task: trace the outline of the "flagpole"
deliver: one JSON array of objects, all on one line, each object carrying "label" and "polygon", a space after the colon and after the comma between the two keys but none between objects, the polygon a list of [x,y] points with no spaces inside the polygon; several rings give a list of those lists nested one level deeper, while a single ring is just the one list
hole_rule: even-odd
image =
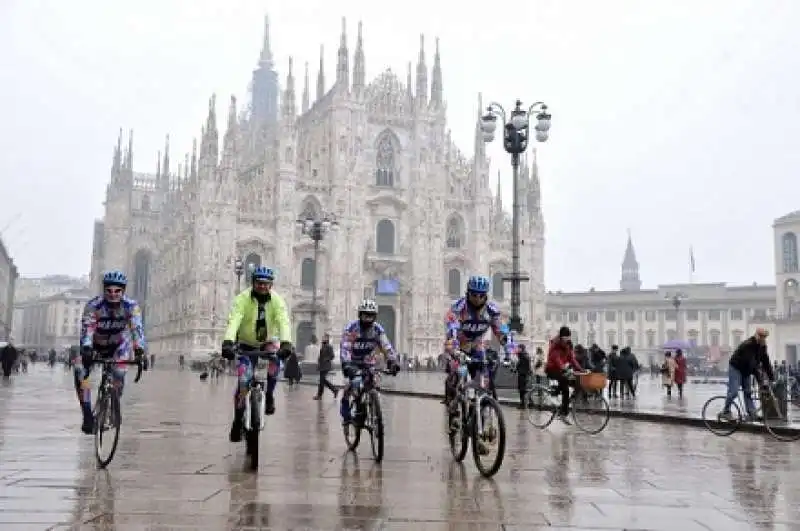
[{"label": "flagpole", "polygon": [[694,275],[695,269],[695,259],[693,251],[693,246],[690,246],[689,253],[689,280],[689,284],[693,284]]}]

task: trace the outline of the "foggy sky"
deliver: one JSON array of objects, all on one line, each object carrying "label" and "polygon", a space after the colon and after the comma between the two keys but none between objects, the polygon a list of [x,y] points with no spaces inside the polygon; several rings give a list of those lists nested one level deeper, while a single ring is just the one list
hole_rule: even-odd
[{"label": "foggy sky", "polygon": [[[313,96],[320,43],[325,44],[327,82],[333,83],[342,15],[347,17],[351,64],[358,20],[363,21],[368,81],[390,66],[404,80],[408,61],[416,63],[420,33],[425,33],[428,67],[432,65],[434,37],[439,36],[449,123],[460,149],[472,154],[478,94],[511,107],[515,98],[547,101],[553,115],[550,140],[538,148],[546,230],[546,286],[552,290],[616,289],[628,228],[632,233],[645,286],[689,280],[689,247],[693,245],[697,268],[694,281],[773,282],[772,219],[800,208],[798,174],[800,163],[800,33],[800,2],[792,0],[712,1],[533,0],[463,3],[410,0],[395,4],[353,0],[343,3],[310,0],[296,3],[237,0],[42,1],[8,0],[0,1],[0,99],[3,103],[3,126],[0,130],[0,230],[23,275],[89,272],[93,220],[100,215],[118,128],[135,129],[135,171],[153,172],[166,133],[170,133],[173,162],[180,162],[200,129],[212,91],[223,103],[232,92],[242,99],[260,51],[263,14],[270,14],[273,50],[282,83],[290,54],[294,57],[295,76],[301,80],[304,61],[310,63]],[[489,149],[494,173],[502,173],[505,206],[510,206],[510,161],[497,140]]]}]

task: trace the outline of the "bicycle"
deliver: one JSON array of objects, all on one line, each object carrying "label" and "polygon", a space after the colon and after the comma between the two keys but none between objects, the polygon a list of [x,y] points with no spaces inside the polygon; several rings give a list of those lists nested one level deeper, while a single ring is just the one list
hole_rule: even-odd
[{"label": "bicycle", "polygon": [[[120,392],[112,369],[121,365],[128,366],[137,365],[137,373],[133,383],[138,383],[142,374],[143,362],[136,360],[119,360],[103,358],[93,359],[92,364],[98,364],[102,366],[102,375],[93,412],[94,422],[94,438],[95,454],[99,468],[104,470],[113,459],[118,445],[121,423],[121,413]],[[104,458],[102,453],[104,449],[104,431],[113,430],[113,439],[108,456]]]},{"label": "bicycle", "polygon": [[358,369],[349,381],[348,406],[353,421],[343,427],[344,437],[349,451],[355,452],[360,442],[362,429],[369,432],[372,452],[375,462],[380,463],[384,455],[384,426],[379,391],[379,374],[383,374],[395,376],[393,371],[371,369]]},{"label": "bicycle", "polygon": [[[607,378],[604,373],[587,373],[572,373],[578,377],[577,385],[571,392],[569,401],[570,407],[568,414],[572,417],[575,425],[582,431],[588,434],[597,434],[604,430],[610,419],[610,410],[608,402],[602,392],[606,386]],[[554,399],[560,396],[558,385],[551,384],[548,377],[548,383],[535,383],[531,386],[526,395],[526,403],[529,407],[528,420],[534,426],[540,429],[545,429],[553,422],[561,403],[557,404]],[[600,416],[600,424],[593,428],[589,427],[590,420]],[[583,412],[587,413],[586,417],[581,416]]]},{"label": "bicycle", "polygon": [[[498,472],[504,459],[506,434],[504,418],[498,402],[492,395],[491,374],[498,361],[493,357],[481,360],[474,359],[462,351],[458,350],[452,355],[450,362],[451,374],[457,374],[456,393],[447,405],[448,437],[451,453],[457,463],[464,461],[470,442],[472,443],[473,457],[476,466],[483,477],[490,478]],[[481,457],[488,452],[488,445],[496,445],[497,454],[491,466],[484,466]],[[470,381],[466,364],[472,362],[481,364],[479,375]],[[489,409],[496,413],[497,426],[484,422]]]},{"label": "bicycle", "polygon": [[[783,442],[792,442],[800,440],[800,430],[786,430],[788,420],[788,411],[783,411],[772,385],[760,385],[759,378],[755,378],[755,392],[753,399],[755,410],[752,414],[756,423],[759,418],[768,433],[775,438]],[[738,431],[744,423],[750,419],[750,415],[742,414],[747,409],[743,406],[740,389],[731,405],[729,418],[723,417],[724,404],[727,399],[727,395],[719,395],[709,398],[704,405],[702,411],[702,418],[705,426],[709,431],[718,436],[729,436]],[[719,412],[715,415],[709,414],[717,405],[711,406],[716,403],[721,406]],[[770,411],[766,411],[763,405],[765,402],[771,405]]]},{"label": "bicycle", "polygon": [[[262,350],[247,351],[243,353],[238,346],[239,358],[248,358],[252,365],[252,376],[244,398],[245,407],[242,419],[246,454],[250,458],[250,470],[257,470],[259,463],[259,454],[260,432],[264,430],[266,413],[266,390],[265,382],[270,377],[276,377],[280,369],[280,360],[278,356],[279,342],[273,341],[265,344]],[[259,362],[265,360],[264,364]]]}]

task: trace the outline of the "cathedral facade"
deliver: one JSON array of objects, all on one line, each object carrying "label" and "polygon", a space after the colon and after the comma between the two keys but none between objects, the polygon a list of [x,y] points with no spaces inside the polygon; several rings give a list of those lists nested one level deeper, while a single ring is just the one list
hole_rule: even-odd
[{"label": "cathedral facade", "polygon": [[[444,315],[448,304],[464,292],[467,275],[480,273],[492,276],[494,297],[507,311],[511,291],[501,280],[511,267],[510,216],[504,211],[499,190],[492,196],[489,166],[480,129],[480,97],[476,117],[474,155],[468,158],[454,145],[447,125],[442,70],[437,40],[430,69],[422,37],[415,70],[409,62],[405,83],[389,68],[367,83],[364,41],[359,23],[352,63],[344,21],[334,79],[328,84],[321,57],[312,96],[307,65],[298,83],[291,57],[282,87],[271,55],[268,20],[259,62],[253,74],[250,102],[242,108],[232,96],[228,106],[227,121],[220,147],[216,100],[212,95],[200,139],[179,166],[171,159],[168,139],[154,175],[134,172],[132,132],[124,147],[121,135],[114,152],[103,220],[95,222],[92,279],[99,286],[103,270],[119,267],[129,273],[129,294],[142,304],[150,351],[158,355],[204,355],[220,346],[230,303],[240,283],[233,268],[238,258],[246,265],[240,288],[245,289],[251,265],[269,265],[279,272],[274,289],[285,298],[291,312],[298,348],[306,345],[313,330],[331,333],[334,343],[346,321],[356,318],[356,307],[364,296],[374,297],[380,305],[380,319],[399,351],[422,357],[441,352]],[[520,175],[521,262],[531,281],[523,285],[521,315],[532,337],[544,333],[543,226],[537,170],[534,158],[524,160]],[[327,214],[338,222],[315,249],[314,242],[303,233],[297,221]],[[299,110],[296,91],[302,82]],[[311,291],[316,277],[317,297]]]}]

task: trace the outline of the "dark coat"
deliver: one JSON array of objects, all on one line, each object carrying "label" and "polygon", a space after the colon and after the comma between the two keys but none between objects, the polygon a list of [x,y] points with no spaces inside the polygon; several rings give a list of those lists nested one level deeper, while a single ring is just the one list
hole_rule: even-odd
[{"label": "dark coat", "polygon": [[292,351],[292,354],[286,359],[284,373],[284,378],[291,380],[300,380],[302,376],[298,358],[296,353]]},{"label": "dark coat", "polygon": [[330,372],[333,367],[333,361],[335,357],[334,353],[333,348],[329,342],[324,342],[320,344],[320,349],[318,361],[318,368],[319,372]]},{"label": "dark coat", "polygon": [[738,346],[730,358],[729,364],[741,372],[743,376],[747,377],[754,374],[757,369],[761,369],[770,380],[774,380],[774,375],[773,368],[768,355],[766,345],[760,345],[754,337],[750,337]]}]

